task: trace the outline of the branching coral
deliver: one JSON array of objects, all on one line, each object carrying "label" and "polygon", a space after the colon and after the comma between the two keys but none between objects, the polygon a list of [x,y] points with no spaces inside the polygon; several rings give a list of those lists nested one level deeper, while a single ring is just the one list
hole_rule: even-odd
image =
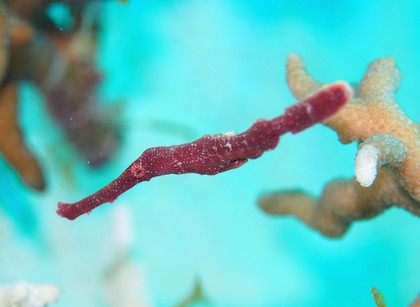
[{"label": "branching coral", "polygon": [[0,52],[0,83],[2,82],[6,72],[11,49],[19,46],[24,44],[30,40],[32,36],[32,30],[30,26],[25,22],[21,20],[16,16],[9,11],[1,2],[0,5],[0,35],[1,39]]},{"label": "branching coral", "polygon": [[97,85],[101,79],[101,75],[94,66],[98,31],[98,12],[85,5],[91,1],[61,1],[68,6],[73,21],[69,29],[63,29],[56,25],[47,13],[49,4],[60,1],[42,0],[15,0],[2,2],[0,6],[0,37],[3,43],[0,47],[0,85],[1,99],[0,104],[1,118],[10,118],[0,126],[1,143],[0,152],[30,187],[41,190],[45,187],[44,177],[38,162],[26,144],[17,121],[19,100],[16,93],[18,81],[32,81],[45,96],[48,109],[51,114],[62,127],[69,138],[91,166],[99,165],[108,160],[116,149],[120,138],[118,126],[110,119],[109,113],[100,111],[95,93]]},{"label": "branching coral", "polygon": [[[32,10],[30,14],[23,9],[24,5],[13,4],[19,14],[25,15],[38,26],[37,38],[31,41],[28,45],[16,52],[11,64],[16,77],[33,80],[45,96],[48,108],[53,117],[59,122],[70,139],[92,167],[98,165],[108,160],[117,148],[120,136],[118,128],[104,108],[100,109],[95,92],[98,84],[102,77],[95,66],[95,59],[99,27],[98,22],[98,7],[86,7],[87,1],[69,1],[68,6],[73,18],[73,23],[70,28],[64,30],[55,26],[54,22],[45,14],[45,10]],[[31,65],[32,61],[36,61],[37,65]],[[32,60],[29,64],[28,59]],[[26,2],[21,0],[17,2]]]},{"label": "branching coral", "polygon": [[0,149],[4,158],[13,166],[22,177],[23,181],[32,187],[41,190],[45,187],[45,183],[43,179],[42,171],[40,166],[36,159],[25,144],[22,133],[17,121],[18,120],[17,97],[17,88],[16,84],[8,83],[10,84],[4,84],[0,91]]},{"label": "branching coral", "polygon": [[18,48],[26,45],[33,37],[33,31],[30,25],[20,19],[8,9],[2,2],[0,5],[0,38],[2,42],[0,49],[0,130],[1,139],[0,142],[0,150],[3,156],[20,175],[25,183],[34,188],[40,190],[44,189],[45,185],[44,177],[40,166],[37,160],[26,145],[18,122],[18,106],[17,87],[15,82],[10,82],[10,58]]},{"label": "branching coral", "polygon": [[[330,237],[338,237],[344,234],[353,221],[373,217],[392,206],[400,207],[420,217],[420,132],[419,125],[408,118],[396,103],[395,95],[400,79],[400,74],[392,58],[382,58],[371,63],[359,85],[355,90],[355,94],[347,106],[323,123],[336,131],[342,143],[360,142],[356,162],[356,182],[352,180],[337,180],[327,185],[319,199],[312,197],[301,191],[283,191],[261,197],[258,204],[265,212],[275,215],[293,215],[309,226]],[[300,100],[320,88],[323,84],[315,80],[308,74],[300,57],[293,54],[288,57],[287,66],[287,79],[290,90]]]},{"label": "branching coral", "polygon": [[280,136],[288,132],[296,133],[324,120],[339,110],[350,99],[352,92],[348,85],[342,81],[320,89],[320,90],[302,101],[286,109],[285,114],[270,120],[258,120],[247,130],[241,134],[227,133],[216,135],[207,135],[191,143],[166,147],[157,147],[148,149],[122,173],[119,177],[97,192],[73,204],[59,203],[57,213],[69,219],[74,219],[83,214],[87,213],[102,204],[113,201],[120,195],[140,182],[147,181],[155,177],[170,174],[179,174],[192,173],[212,175],[240,167],[250,159],[258,158],[266,151],[274,149],[277,145]]},{"label": "branching coral", "polygon": [[40,190],[44,189],[45,185],[41,168],[37,160],[26,145],[18,122],[18,108],[17,104],[18,100],[16,84],[6,81],[8,77],[9,60],[13,51],[21,46],[26,44],[32,37],[32,31],[29,25],[17,18],[14,14],[10,13],[6,7],[0,3],[0,38],[1,42],[0,49],[0,84],[2,84],[0,88],[0,151],[4,157],[12,167],[16,169],[21,176],[24,182],[30,186]]}]

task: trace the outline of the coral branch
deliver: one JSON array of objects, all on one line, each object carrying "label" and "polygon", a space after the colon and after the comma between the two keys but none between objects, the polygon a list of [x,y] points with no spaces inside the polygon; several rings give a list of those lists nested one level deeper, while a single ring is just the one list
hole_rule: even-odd
[{"label": "coral branch", "polygon": [[9,164],[15,169],[26,184],[38,190],[43,190],[45,187],[45,182],[43,173],[40,165],[35,157],[25,143],[25,139],[18,121],[18,102],[17,85],[13,83],[5,83],[0,88],[0,153]]},{"label": "coral branch", "polygon": [[[306,225],[328,237],[335,238],[343,236],[354,221],[371,218],[381,213],[395,204],[405,208],[416,208],[416,203],[404,189],[399,185],[395,175],[388,169],[383,168],[378,171],[376,179],[369,188],[360,187],[360,184],[353,179],[345,180],[335,180],[327,184],[319,198],[313,197],[302,191],[281,191],[261,196],[258,202],[259,207],[265,212],[270,215],[279,216],[294,216]],[[411,209],[413,214],[419,215],[420,210]]]},{"label": "coral branch", "polygon": [[[323,123],[336,131],[342,143],[360,142],[355,169],[357,182],[353,180],[337,180],[327,185],[319,199],[314,198],[302,192],[293,192],[282,191],[260,197],[259,204],[262,209],[271,215],[293,215],[309,226],[327,236],[334,237],[342,236],[353,221],[375,217],[391,206],[401,207],[416,216],[420,216],[420,126],[406,115],[397,104],[395,95],[401,76],[392,58],[382,58],[371,63],[357,88],[355,94],[347,105]],[[290,89],[297,99],[305,97],[322,85],[309,75],[300,57],[294,54],[289,56],[287,66],[287,80]]]},{"label": "coral branch", "polygon": [[[98,166],[109,160],[118,148],[120,141],[120,127],[111,114],[111,108],[100,107],[96,92],[102,77],[95,64],[99,31],[99,15],[96,7],[87,5],[91,0],[5,0],[0,2],[0,154],[16,171],[27,185],[37,190],[44,190],[46,186],[41,164],[25,140],[25,135],[20,127],[18,108],[20,102],[17,92],[20,81],[31,81],[45,96],[48,109],[51,114],[62,127],[69,139],[76,147],[91,167]],[[55,2],[64,2],[72,22],[65,29],[49,15],[49,10]]]},{"label": "coral branch", "polygon": [[320,90],[306,99],[287,108],[284,115],[275,118],[271,120],[258,120],[247,130],[241,134],[229,133],[214,135],[206,135],[192,143],[166,147],[157,147],[148,149],[135,161],[116,179],[99,191],[73,204],[59,203],[57,213],[62,216],[72,220],[83,214],[87,213],[102,204],[113,201],[120,195],[140,182],[147,181],[155,177],[170,174],[179,174],[192,173],[213,175],[239,167],[246,163],[249,159],[254,159],[259,157],[266,151],[274,149],[277,145],[280,136],[288,132],[296,133],[324,120],[335,113],[345,105],[352,95],[350,87],[345,82],[337,82]]},{"label": "coral branch", "polygon": [[420,307],[420,293],[415,300],[411,303],[409,307]]},{"label": "coral branch", "polygon": [[[392,58],[382,58],[371,63],[357,88],[354,96],[345,108],[323,123],[336,131],[342,143],[348,143],[356,141],[361,142],[376,135],[385,134],[395,137],[404,145],[406,158],[396,165],[388,165],[396,174],[402,185],[416,201],[420,201],[420,126],[405,114],[395,100],[395,95],[401,76]],[[288,58],[287,69],[287,78],[290,89],[295,94],[297,99],[307,95],[315,88],[313,78],[309,76],[300,57],[293,55]],[[388,148],[393,147],[393,144],[384,145]],[[306,90],[296,91],[297,88]]]}]

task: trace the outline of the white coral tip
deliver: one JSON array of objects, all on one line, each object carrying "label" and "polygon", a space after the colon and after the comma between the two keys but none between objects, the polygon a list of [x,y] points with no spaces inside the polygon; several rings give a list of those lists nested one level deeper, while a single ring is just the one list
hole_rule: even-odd
[{"label": "white coral tip", "polygon": [[380,153],[377,147],[371,144],[367,144],[360,148],[356,156],[355,167],[356,178],[362,187],[367,187],[371,186],[377,175],[378,160]]}]

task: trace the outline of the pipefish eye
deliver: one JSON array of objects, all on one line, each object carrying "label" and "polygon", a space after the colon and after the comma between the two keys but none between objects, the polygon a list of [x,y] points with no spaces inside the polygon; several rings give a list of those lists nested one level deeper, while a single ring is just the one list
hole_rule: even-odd
[{"label": "pipefish eye", "polygon": [[131,172],[133,176],[137,178],[141,177],[144,173],[144,169],[142,165],[139,163],[134,163],[131,167]]}]

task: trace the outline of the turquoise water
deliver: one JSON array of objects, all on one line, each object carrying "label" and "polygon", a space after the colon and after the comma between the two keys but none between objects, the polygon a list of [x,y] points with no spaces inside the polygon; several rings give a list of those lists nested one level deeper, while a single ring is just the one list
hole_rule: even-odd
[{"label": "turquoise water", "polygon": [[49,185],[45,193],[32,192],[22,185],[4,161],[0,161],[0,284],[24,280],[33,283],[55,283],[61,287],[60,299],[54,306],[110,306],[105,292],[112,293],[105,286],[115,259],[133,267],[133,280],[126,278],[127,287],[138,284],[138,294],[152,306],[173,306],[190,293],[196,278],[200,280],[208,301],[206,306],[374,306],[370,290],[373,285],[383,293],[389,306],[407,306],[420,292],[420,220],[405,211],[394,208],[371,220],[355,223],[344,238],[332,240],[321,236],[292,218],[275,218],[264,215],[256,206],[256,200],[262,192],[299,187],[319,196],[324,185],[332,178],[353,178],[356,144],[342,145],[333,131],[319,125],[297,135],[285,135],[276,149],[236,170],[214,176],[185,175],[160,177],[135,187],[113,203],[98,208],[91,214],[72,221],[61,219],[55,212],[57,201],[76,201],[106,184],[149,147],[185,143],[205,134],[244,130],[258,118],[271,118],[281,114],[284,108],[295,101],[285,83],[285,61],[288,53],[297,52],[303,57],[311,74],[321,81],[329,82],[341,79],[358,83],[370,61],[383,56],[394,56],[403,76],[396,100],[412,119],[419,122],[420,78],[417,74],[420,64],[420,4],[415,1],[347,1],[276,1],[272,0],[232,1],[146,1],[132,0],[126,5],[109,1],[104,5],[98,64],[106,76],[99,92],[105,103],[123,104],[123,110],[116,115],[124,130],[123,144],[112,161],[98,170],[89,170],[46,112],[39,93],[28,83],[21,88],[21,118],[28,140],[43,163]]}]

